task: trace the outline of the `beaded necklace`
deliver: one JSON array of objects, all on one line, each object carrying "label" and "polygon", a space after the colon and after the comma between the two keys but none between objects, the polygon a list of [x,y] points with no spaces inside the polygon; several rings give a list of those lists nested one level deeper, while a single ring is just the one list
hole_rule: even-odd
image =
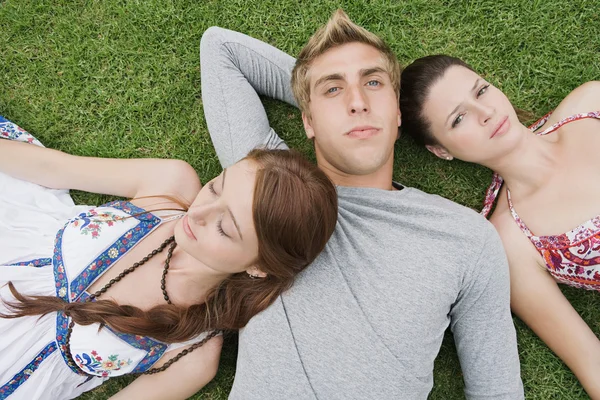
[{"label": "beaded necklace", "polygon": [[[166,279],[172,254],[177,244],[173,235],[162,243],[161,245],[139,261],[135,263],[130,267],[123,271],[116,277],[112,279],[104,286],[99,290],[89,296],[84,302],[90,302],[98,298],[116,283],[145,263],[154,256],[162,251],[170,244],[164,266],[161,281],[160,280],[163,297],[168,304],[172,304],[170,299],[166,290]],[[221,332],[218,330],[214,330],[199,342],[184,350],[168,361],[161,368],[153,368],[141,373],[149,375],[164,371],[171,365],[182,357],[186,355],[205,344],[209,340]],[[70,350],[70,339],[75,323],[72,318],[68,328],[65,340],[65,355],[68,361],[69,366],[75,368],[77,367]],[[81,371],[81,374],[88,375],[85,371]],[[65,311],[65,315],[69,316],[69,311]]]}]

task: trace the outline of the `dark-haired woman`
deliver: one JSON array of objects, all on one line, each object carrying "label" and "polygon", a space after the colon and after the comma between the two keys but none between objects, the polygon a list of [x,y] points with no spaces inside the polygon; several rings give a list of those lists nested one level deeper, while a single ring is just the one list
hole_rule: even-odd
[{"label": "dark-haired woman", "polygon": [[420,58],[403,71],[400,98],[402,117],[402,130],[439,157],[448,160],[455,158],[485,166],[495,171],[493,182],[488,191],[483,213],[487,215],[497,199],[496,207],[490,219],[501,235],[511,268],[511,303],[513,311],[571,368],[591,398],[600,398],[600,341],[559,290],[557,282],[589,290],[600,290],[600,178],[600,156],[600,82],[589,82],[572,91],[552,113],[530,128],[521,124],[515,110],[506,96],[458,58],[441,55]]},{"label": "dark-haired woman", "polygon": [[[35,138],[11,122],[0,117],[0,139],[0,314],[0,399],[70,399],[97,386],[110,377],[131,373],[145,373],[113,398],[185,399],[211,380],[217,369],[221,343],[218,331],[242,328],[252,316],[266,308],[323,249],[336,224],[337,200],[334,186],[320,170],[296,153],[280,150],[256,150],[202,187],[194,170],[187,163],[175,160],[143,159],[123,160],[79,157],[43,148]],[[125,197],[134,200],[113,202],[97,207],[75,206],[65,189],[76,189]]]}]

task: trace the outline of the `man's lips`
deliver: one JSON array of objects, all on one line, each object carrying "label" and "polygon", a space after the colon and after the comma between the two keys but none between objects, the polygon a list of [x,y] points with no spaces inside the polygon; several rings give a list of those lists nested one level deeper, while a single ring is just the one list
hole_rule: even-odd
[{"label": "man's lips", "polygon": [[502,134],[506,132],[510,126],[510,122],[508,120],[508,116],[505,116],[499,123],[494,130],[491,136],[490,135],[490,139],[494,137]]},{"label": "man's lips", "polygon": [[194,240],[197,240],[190,227],[188,221],[188,217],[189,216],[185,215],[182,220],[182,225],[183,229],[187,236]]},{"label": "man's lips", "polygon": [[379,132],[380,129],[372,126],[358,126],[346,133],[346,135],[352,138],[361,139],[365,139],[371,137],[375,135]]}]

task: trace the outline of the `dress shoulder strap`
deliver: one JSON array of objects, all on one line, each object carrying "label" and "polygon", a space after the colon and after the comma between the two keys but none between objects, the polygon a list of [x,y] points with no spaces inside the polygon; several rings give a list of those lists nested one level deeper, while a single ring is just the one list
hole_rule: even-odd
[{"label": "dress shoulder strap", "polygon": [[480,213],[482,215],[487,218],[489,213],[491,210],[498,195],[500,189],[503,183],[502,177],[498,174],[494,173],[492,180],[492,182],[488,188],[485,196],[483,208]]},{"label": "dress shoulder strap", "polygon": [[594,112],[581,113],[572,115],[563,119],[544,130],[536,134],[541,136],[546,135],[555,131],[564,125],[571,122],[583,119],[589,118],[600,119],[600,111],[592,111]]},{"label": "dress shoulder strap", "polygon": [[510,210],[512,216],[515,221],[523,233],[531,240],[532,240],[534,236],[532,233],[519,216],[514,208],[511,196],[510,191],[507,187],[507,196],[508,206]]}]

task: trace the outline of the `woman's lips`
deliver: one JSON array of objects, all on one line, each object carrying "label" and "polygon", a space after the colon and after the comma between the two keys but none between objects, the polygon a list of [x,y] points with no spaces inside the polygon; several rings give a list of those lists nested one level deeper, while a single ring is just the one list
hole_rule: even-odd
[{"label": "woman's lips", "polygon": [[503,134],[509,129],[510,125],[510,123],[507,115],[499,124],[494,131],[490,137],[490,139]]},{"label": "woman's lips", "polygon": [[188,217],[189,216],[185,215],[182,220],[182,223],[183,229],[187,236],[194,240],[198,240],[197,239],[191,229],[188,222]]}]

